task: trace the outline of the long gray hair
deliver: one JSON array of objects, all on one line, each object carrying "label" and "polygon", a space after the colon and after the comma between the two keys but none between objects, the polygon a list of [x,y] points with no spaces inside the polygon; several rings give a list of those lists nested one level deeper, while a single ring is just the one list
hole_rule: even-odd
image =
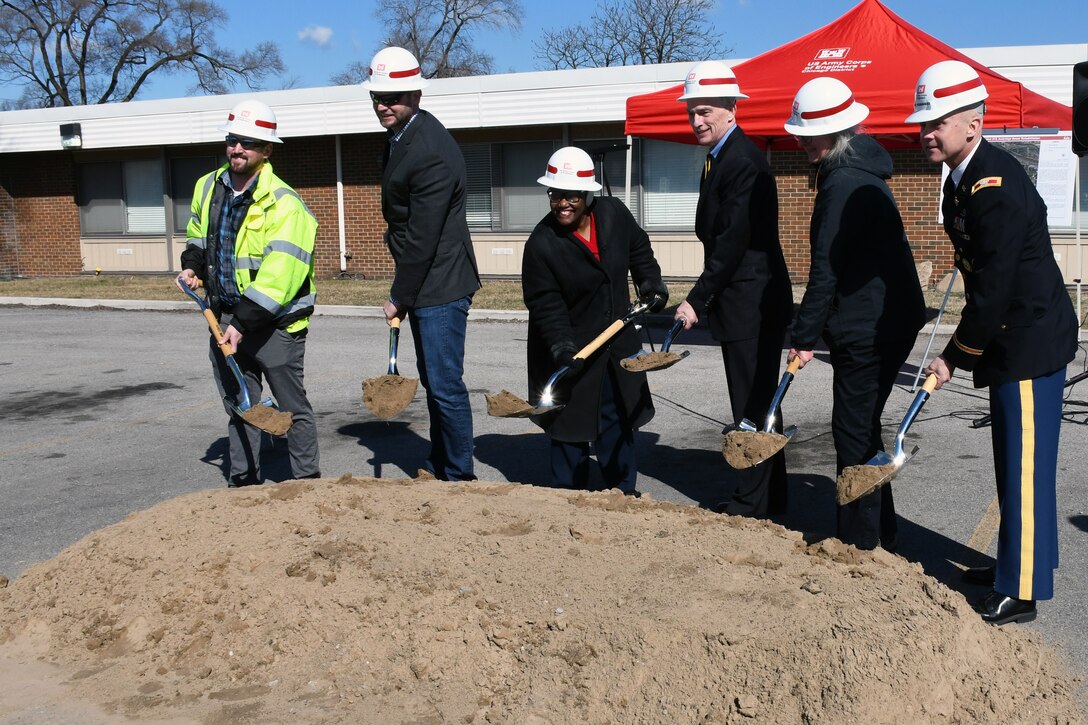
[{"label": "long gray hair", "polygon": [[832,144],[823,163],[830,162],[841,163],[854,153],[850,143],[854,137],[864,132],[862,127],[859,125],[837,132],[834,136]]}]

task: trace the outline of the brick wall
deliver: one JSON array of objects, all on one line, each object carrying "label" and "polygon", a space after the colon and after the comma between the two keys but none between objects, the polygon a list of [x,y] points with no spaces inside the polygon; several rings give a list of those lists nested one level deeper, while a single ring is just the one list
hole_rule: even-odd
[{"label": "brick wall", "polygon": [[[891,150],[895,173],[889,184],[896,199],[914,255],[915,262],[932,261],[934,272],[933,283],[952,268],[953,249],[937,220],[940,188],[940,169],[923,158],[917,149]],[[804,282],[807,278],[809,263],[808,237],[810,215],[815,194],[812,168],[801,151],[776,151],[772,152],[772,168],[778,183],[780,206],[780,236],[786,261],[794,282]]]},{"label": "brick wall", "polygon": [[[81,270],[78,209],[76,205],[73,154],[60,152],[0,155],[0,274],[18,273],[33,276],[78,274]],[[380,168],[385,138],[380,133],[341,137],[345,216],[346,273],[371,278],[391,277],[394,265],[383,241],[385,227],[380,208]],[[276,147],[272,158],[277,174],[295,188],[320,222],[316,248],[316,267],[319,278],[333,277],[341,273],[336,190],[335,140],[332,136],[290,140]],[[952,249],[936,221],[939,187],[939,168],[926,162],[915,148],[892,151],[896,174],[890,183],[898,202],[917,262],[933,260],[935,280],[952,268]],[[779,184],[781,239],[793,281],[804,282],[808,272],[808,226],[814,193],[810,168],[800,151],[773,151],[772,166]],[[532,127],[520,129],[472,130],[457,133],[459,141],[503,141],[558,138],[559,129]],[[616,123],[576,128],[575,139],[622,136],[622,130]],[[14,223],[5,218],[5,205],[15,215]],[[175,238],[176,249],[184,240]]]},{"label": "brick wall", "polygon": [[75,198],[74,171],[71,154],[67,152],[41,152],[37,153],[0,155],[0,185],[3,195],[9,195],[15,217],[14,224],[5,223],[3,253],[0,257],[0,271],[31,276],[64,275],[78,274],[82,269],[79,242],[79,213]]}]

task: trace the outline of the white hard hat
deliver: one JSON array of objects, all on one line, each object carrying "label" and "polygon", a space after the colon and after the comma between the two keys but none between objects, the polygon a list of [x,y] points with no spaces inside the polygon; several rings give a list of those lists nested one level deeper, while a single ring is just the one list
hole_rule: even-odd
[{"label": "white hard hat", "polygon": [[791,116],[783,126],[788,133],[798,136],[817,136],[835,133],[858,126],[869,114],[868,107],[855,100],[853,93],[847,85],[838,79],[830,77],[818,77],[807,82],[798,91],[794,99]]},{"label": "white hard hat", "polygon": [[682,102],[690,99],[713,98],[724,98],[745,99],[749,97],[741,93],[734,73],[724,62],[710,60],[701,62],[692,67],[687,76],[684,83],[684,93],[677,100]]},{"label": "white hard hat", "polygon": [[922,123],[938,119],[953,112],[977,105],[989,96],[978,73],[969,65],[960,61],[948,60],[934,64],[924,71],[917,82],[914,106],[914,113],[905,119],[905,123]]},{"label": "white hard hat", "polygon": [[562,148],[554,152],[548,160],[545,174],[536,181],[540,184],[549,187],[563,190],[586,191],[599,191],[602,187],[595,179],[595,165],[588,153],[579,148],[570,146]]},{"label": "white hard hat", "polygon": [[428,81],[423,77],[420,64],[411,52],[401,47],[391,46],[377,52],[370,63],[367,79],[363,81],[362,86],[365,90],[378,93],[389,92],[402,92],[420,90],[428,86]]},{"label": "white hard hat", "polygon": [[276,133],[277,125],[276,116],[270,107],[261,101],[250,99],[236,104],[228,116],[227,123],[221,129],[230,134],[276,143],[283,143]]}]

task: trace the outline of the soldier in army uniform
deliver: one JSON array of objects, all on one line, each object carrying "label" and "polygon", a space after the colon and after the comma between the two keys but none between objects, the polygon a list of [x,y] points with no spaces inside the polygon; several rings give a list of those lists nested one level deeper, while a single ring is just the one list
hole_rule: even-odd
[{"label": "soldier in army uniform", "polygon": [[914,112],[906,121],[919,123],[922,149],[931,162],[943,162],[949,169],[942,206],[945,229],[955,248],[956,265],[964,277],[966,302],[959,325],[943,351],[925,371],[937,376],[938,388],[950,379],[957,368],[972,371],[975,387],[989,387],[995,472],[1001,514],[996,566],[965,570],[964,580],[993,588],[973,605],[985,621],[995,624],[1032,621],[1036,616],[1036,600],[1053,598],[1053,574],[1058,565],[1056,473],[1065,367],[1075,356],[1077,321],[1051,248],[1044,203],[1020,164],[1008,153],[982,139],[985,87],[975,69],[960,61],[942,61],[925,70],[917,83]]}]

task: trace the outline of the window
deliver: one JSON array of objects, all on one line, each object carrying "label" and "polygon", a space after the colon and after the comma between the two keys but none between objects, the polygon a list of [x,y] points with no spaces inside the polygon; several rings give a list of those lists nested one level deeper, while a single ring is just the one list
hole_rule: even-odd
[{"label": "window", "polygon": [[[557,140],[519,143],[469,143],[461,145],[466,164],[467,177],[466,210],[469,228],[475,231],[529,231],[550,211],[544,189],[536,180],[543,175],[549,157],[561,144]],[[605,187],[597,194],[604,195],[611,189],[611,194],[624,202],[627,180],[627,152],[625,139],[593,139],[573,142],[586,151],[595,159],[597,180]],[[638,141],[635,141],[629,205],[636,219],[640,219],[640,206]],[[686,176],[695,176],[694,191],[697,200],[700,157],[683,171]],[[687,146],[669,144],[661,153],[666,159],[678,149],[684,159],[688,159]],[[691,228],[694,216],[694,205],[679,227]],[[668,208],[669,199],[658,197],[657,205]]]},{"label": "window", "polygon": [[164,234],[166,230],[163,191],[162,166],[159,158],[116,162],[96,162],[80,164],[77,175],[79,187],[78,192],[82,233],[87,236],[102,235],[133,235]]},{"label": "window", "polygon": [[468,225],[471,229],[493,229],[492,208],[492,168],[491,145],[486,143],[462,144],[462,150],[466,164],[467,181],[466,198],[466,213]]},{"label": "window", "polygon": [[707,151],[702,147],[646,139],[642,144],[642,226],[647,229],[689,229],[693,228],[699,193],[699,176]]},{"label": "window", "polygon": [[190,218],[192,198],[196,182],[200,177],[215,170],[218,166],[216,158],[211,156],[199,157],[175,158],[170,161],[171,177],[171,192],[174,214],[174,231],[179,234],[184,234]]},{"label": "window", "polygon": [[557,146],[553,141],[507,144],[501,145],[502,155],[501,172],[502,228],[531,230],[549,211],[545,188],[536,182],[544,172],[548,160]]}]

